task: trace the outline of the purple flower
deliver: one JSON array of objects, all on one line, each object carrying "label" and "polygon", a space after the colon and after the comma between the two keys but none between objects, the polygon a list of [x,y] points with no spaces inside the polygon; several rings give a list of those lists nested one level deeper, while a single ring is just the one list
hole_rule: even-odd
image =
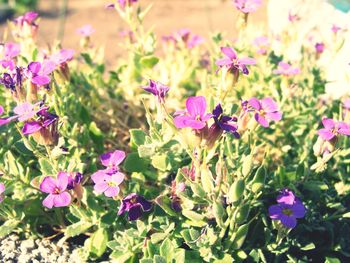
[{"label": "purple flower", "polygon": [[264,127],[269,127],[269,122],[272,121],[280,121],[282,118],[282,113],[279,111],[277,103],[271,98],[265,98],[261,100],[257,100],[259,99],[252,97],[248,102],[248,106],[251,106],[255,112],[255,120]]},{"label": "purple flower", "polygon": [[41,110],[43,108],[37,108],[37,107],[39,104],[38,103],[33,105],[33,104],[27,102],[23,102],[25,103],[20,104],[14,108],[13,112],[14,110],[15,115],[7,118],[4,118],[0,119],[0,126],[7,124],[12,121],[17,120],[23,122],[32,119],[37,113],[37,112]]},{"label": "purple flower", "polygon": [[158,98],[159,102],[164,102],[164,99],[166,95],[170,88],[167,86],[161,83],[150,79],[149,81],[149,85],[143,87],[144,90],[151,93]]},{"label": "purple flower", "polygon": [[119,186],[123,181],[125,177],[124,173],[119,172],[119,164],[124,160],[126,155],[124,151],[116,150],[116,151],[103,154],[100,157],[101,163],[107,168],[103,170],[99,170],[92,175],[91,178],[95,184],[94,189],[97,193],[104,193],[108,197],[113,197],[119,194],[120,189]]},{"label": "purple flower", "polygon": [[261,37],[256,37],[253,41],[253,45],[255,45],[258,49],[257,53],[259,54],[266,55],[267,53],[267,48],[269,45],[269,41],[267,37],[265,36],[259,36]]},{"label": "purple flower", "polygon": [[130,6],[134,3],[135,3],[139,0],[118,0],[119,5],[121,9],[125,9],[125,8],[127,5]]},{"label": "purple flower", "polygon": [[223,110],[220,103],[214,109],[212,113],[213,114],[214,122],[216,122],[212,125],[215,125],[219,127],[222,130],[226,132],[231,133],[237,138],[241,137],[240,136],[237,131],[237,118],[235,117],[231,117],[223,114]]},{"label": "purple flower", "polygon": [[[202,129],[206,126],[206,122],[212,117],[212,114],[208,113],[206,113],[206,110],[207,106],[205,97],[201,96],[196,96],[198,97],[189,97],[186,101],[186,105],[187,111],[184,111],[180,112],[181,115],[177,116],[174,119],[174,123],[177,128],[185,128],[187,127],[198,130]],[[179,113],[179,112],[175,113],[178,115]]]},{"label": "purple flower", "polygon": [[58,66],[60,66],[64,64],[73,59],[73,58],[75,51],[72,49],[61,49],[59,52],[55,53],[54,54],[50,56],[50,61],[51,61]]},{"label": "purple flower", "polygon": [[44,63],[36,62],[32,62],[29,64],[27,69],[25,73],[32,83],[39,86],[43,86],[49,84],[51,80],[49,76],[55,69],[56,67],[55,63],[49,60],[46,60],[42,62]]},{"label": "purple flower", "polygon": [[297,218],[304,218],[306,211],[305,207],[299,198],[295,197],[294,193],[289,190],[285,189],[277,198],[278,203],[277,205],[273,205],[269,207],[269,215],[272,220],[279,220],[285,227],[290,228],[294,228],[297,223]]},{"label": "purple flower", "polygon": [[294,12],[293,14],[291,10],[289,10],[288,15],[288,20],[292,23],[293,23],[300,20],[300,19],[299,15],[295,14]]},{"label": "purple flower", "polygon": [[5,190],[5,185],[2,183],[0,183],[0,204],[4,199],[4,198],[3,194]]},{"label": "purple flower", "polygon": [[97,177],[93,177],[96,178],[94,182],[95,182],[94,190],[99,194],[103,193],[108,197],[114,197],[118,195],[120,191],[119,185],[124,181],[125,176],[123,173],[119,172],[114,172],[110,175],[107,173],[102,173]]},{"label": "purple flower", "polygon": [[68,182],[68,177],[66,173],[65,172],[61,172],[57,174],[57,179],[55,179],[49,176],[45,177],[41,184],[40,185],[40,191],[50,194],[43,200],[42,204],[46,207],[50,209],[53,207],[64,207],[69,205],[71,201],[71,195],[65,190],[67,190]]},{"label": "purple flower", "polygon": [[67,189],[70,190],[74,189],[77,185],[80,185],[83,178],[83,175],[81,173],[77,172],[69,172],[71,173],[66,173],[68,178],[68,182]]},{"label": "purple flower", "polygon": [[325,44],[321,42],[322,43],[316,43],[315,46],[316,53],[319,54],[323,53],[325,48]]},{"label": "purple flower", "polygon": [[180,45],[183,44],[188,48],[191,49],[205,42],[205,40],[203,37],[194,34],[192,35],[190,30],[185,28],[184,28],[182,29],[181,29],[171,35],[167,36],[163,36],[162,38],[164,41],[168,41],[172,42],[176,45],[182,46]]},{"label": "purple flower", "polygon": [[233,0],[233,2],[236,8],[240,11],[244,13],[249,13],[254,12],[258,9],[257,8],[261,6],[262,2],[262,0]]},{"label": "purple flower", "polygon": [[332,119],[328,118],[324,118],[322,121],[324,128],[320,129],[318,132],[318,134],[323,140],[328,141],[332,140],[335,137],[339,134],[350,136],[350,127],[347,123],[343,122],[337,122]]},{"label": "purple flower", "polygon": [[101,162],[105,167],[114,168],[118,168],[118,165],[125,159],[126,155],[124,151],[116,150],[116,151],[103,154],[100,157]]},{"label": "purple flower", "polygon": [[11,71],[12,71],[16,68],[14,58],[20,54],[20,44],[10,42],[5,44],[3,52],[3,58],[4,59],[0,60],[0,63],[3,68],[7,68]]},{"label": "purple flower", "polygon": [[348,98],[344,100],[343,103],[343,108],[347,110],[350,110],[350,98]]},{"label": "purple flower", "polygon": [[92,35],[95,31],[95,29],[90,25],[88,24],[81,27],[82,28],[77,29],[77,33],[84,37],[88,37]]},{"label": "purple flower", "polygon": [[278,63],[278,68],[273,71],[274,74],[289,76],[296,75],[300,73],[302,71],[299,68],[295,67],[294,68],[289,64],[285,62],[282,61]]},{"label": "purple flower", "polygon": [[150,211],[152,207],[152,203],[147,200],[142,196],[135,193],[131,193],[122,200],[122,203],[117,215],[121,215],[128,211],[128,221],[132,221],[136,220],[140,218],[144,212]]},{"label": "purple flower", "polygon": [[38,13],[31,11],[24,14],[24,15],[19,17],[14,20],[15,23],[21,26],[23,26],[25,23],[29,25],[35,25],[34,21],[35,21],[38,16]]},{"label": "purple flower", "polygon": [[239,69],[243,74],[248,75],[249,73],[249,69],[248,71],[247,65],[252,65],[256,64],[255,59],[248,57],[239,59],[234,49],[229,47],[221,47],[221,52],[226,56],[216,61],[216,65],[220,67],[220,68],[225,67],[235,72]]},{"label": "purple flower", "polygon": [[8,73],[4,73],[3,75],[4,76],[0,78],[0,84],[4,85],[7,89],[9,89],[14,92],[16,89],[16,83],[14,78]]}]

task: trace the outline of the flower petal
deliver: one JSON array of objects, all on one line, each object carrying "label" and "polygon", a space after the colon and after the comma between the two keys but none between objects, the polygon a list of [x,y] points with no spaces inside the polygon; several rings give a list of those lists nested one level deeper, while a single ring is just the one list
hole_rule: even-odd
[{"label": "flower petal", "polygon": [[100,194],[104,192],[109,188],[108,184],[104,181],[100,182],[99,182],[94,185],[94,191]]},{"label": "flower petal", "polygon": [[220,58],[222,59],[218,59],[215,63],[216,65],[221,67],[225,66],[229,66],[233,64],[232,60],[231,60],[227,58]]},{"label": "flower petal", "polygon": [[324,118],[323,120],[322,118],[322,123],[324,127],[324,128],[329,129],[333,129],[335,127],[335,123],[333,119],[329,118]]},{"label": "flower petal", "polygon": [[61,191],[62,191],[66,190],[68,183],[68,174],[65,172],[59,172],[57,178],[58,186],[60,190]]},{"label": "flower petal", "polygon": [[49,176],[48,176],[44,178],[40,185],[40,190],[43,192],[48,193],[52,193],[56,190],[57,186],[57,180]]},{"label": "flower petal", "polygon": [[260,115],[257,113],[256,112],[255,117],[256,121],[261,125],[266,128],[269,127],[269,122],[264,116]]},{"label": "flower petal", "polygon": [[100,156],[101,163],[105,166],[107,167],[110,166],[117,166],[124,160],[126,155],[124,151],[116,150],[117,151],[107,153]]},{"label": "flower petal", "polygon": [[299,201],[295,203],[291,208],[292,212],[293,212],[293,216],[296,218],[303,218],[305,216],[306,210],[305,206]]},{"label": "flower petal", "polygon": [[295,217],[291,216],[289,216],[282,214],[281,219],[280,217],[281,222],[285,227],[290,228],[294,228],[296,226],[297,222]]},{"label": "flower petal", "polygon": [[125,177],[125,175],[123,173],[119,172],[116,173],[111,176],[110,182],[111,180],[114,184],[118,185],[122,183]]},{"label": "flower petal", "polygon": [[266,115],[265,115],[268,119],[276,121],[280,121],[282,118],[282,113],[278,111],[274,112],[266,113]]},{"label": "flower petal", "polygon": [[282,208],[278,205],[271,205],[268,210],[269,212],[270,218],[273,219],[279,219],[281,217],[282,213]]},{"label": "flower petal", "polygon": [[113,197],[118,195],[120,190],[119,187],[115,186],[117,187],[110,187],[104,192],[105,196],[109,197]]},{"label": "flower petal", "polygon": [[199,116],[201,117],[205,114],[207,106],[205,97],[201,96],[196,96],[194,97],[189,97],[186,101],[186,107],[188,112],[190,116],[195,117]]},{"label": "flower petal", "polygon": [[261,104],[260,102],[257,98],[253,97],[252,98],[248,100],[248,104],[254,108],[255,109],[259,111],[260,109],[261,111],[262,106],[261,108]]},{"label": "flower petal", "polygon": [[335,136],[336,135],[329,130],[327,129],[321,129],[319,130],[318,131],[318,135],[324,140],[328,141],[334,138]]},{"label": "flower petal", "polygon": [[29,122],[25,123],[22,129],[22,133],[25,135],[33,134],[34,133],[39,131],[42,127],[40,123],[35,121],[31,122]]},{"label": "flower petal", "polygon": [[261,100],[262,110],[263,108],[265,112],[273,112],[278,111],[278,106],[277,104],[272,98],[268,97],[269,98],[265,98]]},{"label": "flower petal", "polygon": [[71,195],[67,192],[63,192],[55,196],[54,198],[53,205],[56,207],[64,207],[69,205],[71,201]]},{"label": "flower petal", "polygon": [[234,49],[229,47],[221,47],[222,54],[223,52],[226,56],[232,60],[235,59],[237,59],[237,55]]},{"label": "flower petal", "polygon": [[42,205],[50,209],[53,207],[54,203],[55,196],[56,195],[50,194],[43,200],[42,204],[44,204]]},{"label": "flower petal", "polygon": [[44,75],[38,75],[34,77],[33,77],[31,81],[33,82],[31,83],[41,86],[46,85],[50,83],[50,78],[48,76]]},{"label": "flower petal", "polygon": [[140,204],[135,204],[134,206],[129,209],[128,218],[131,222],[132,221],[136,220],[141,217],[143,212]]}]

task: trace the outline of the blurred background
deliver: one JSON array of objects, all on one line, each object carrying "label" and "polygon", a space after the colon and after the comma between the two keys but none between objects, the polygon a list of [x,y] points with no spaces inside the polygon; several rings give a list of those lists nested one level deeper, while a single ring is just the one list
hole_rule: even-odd
[{"label": "blurred background", "polygon": [[[108,10],[104,7],[112,0],[0,0],[1,4],[0,13],[3,19],[0,28],[1,36],[4,32],[6,21],[6,16],[3,11],[11,7],[12,11],[6,13],[11,17],[18,15],[29,10],[36,10],[41,17],[38,38],[39,43],[44,45],[49,44],[56,39],[60,39],[65,48],[77,48],[79,45],[79,36],[75,31],[84,25],[89,24],[96,30],[92,37],[94,43],[98,46],[104,46],[108,64],[124,50],[118,44],[121,37],[119,33],[127,28],[115,10]],[[232,0],[139,0],[141,6],[145,7],[152,3],[153,7],[147,17],[146,22],[146,28],[154,27],[157,36],[168,35],[177,30],[183,28],[189,28],[195,33],[207,38],[209,37],[209,32],[226,31],[228,40],[236,36],[235,25],[238,12],[233,6]],[[259,26],[263,26],[266,20],[266,4],[249,18],[253,21],[258,21]]]}]

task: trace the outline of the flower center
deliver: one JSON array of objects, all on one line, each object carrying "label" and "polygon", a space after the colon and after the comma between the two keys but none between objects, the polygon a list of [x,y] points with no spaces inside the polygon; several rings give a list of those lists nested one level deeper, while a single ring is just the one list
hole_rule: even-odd
[{"label": "flower center", "polygon": [[110,187],[114,187],[117,185],[113,182],[111,181],[106,184]]},{"label": "flower center", "polygon": [[137,199],[138,198],[134,197],[132,199],[131,197],[130,203],[134,204],[137,203]]},{"label": "flower center", "polygon": [[291,209],[288,209],[286,208],[282,210],[282,213],[288,216],[292,216],[293,213]]},{"label": "flower center", "polygon": [[55,188],[54,193],[55,194],[60,194],[60,189],[59,188]]},{"label": "flower center", "polygon": [[201,120],[201,116],[200,115],[196,115],[195,120],[201,121],[199,120]]},{"label": "flower center", "polygon": [[264,110],[262,109],[260,110],[259,111],[259,115],[264,116],[266,114]]}]

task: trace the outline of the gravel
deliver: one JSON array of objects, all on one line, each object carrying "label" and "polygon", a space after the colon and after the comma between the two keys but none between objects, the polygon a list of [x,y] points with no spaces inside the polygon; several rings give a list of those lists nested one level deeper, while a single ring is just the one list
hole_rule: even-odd
[{"label": "gravel", "polygon": [[21,240],[16,234],[11,234],[3,238],[0,238],[0,262],[3,263],[81,263],[86,262],[80,256],[78,248],[65,245],[61,248],[57,247],[55,243],[49,240],[45,239],[39,240],[41,239],[33,239]]}]

